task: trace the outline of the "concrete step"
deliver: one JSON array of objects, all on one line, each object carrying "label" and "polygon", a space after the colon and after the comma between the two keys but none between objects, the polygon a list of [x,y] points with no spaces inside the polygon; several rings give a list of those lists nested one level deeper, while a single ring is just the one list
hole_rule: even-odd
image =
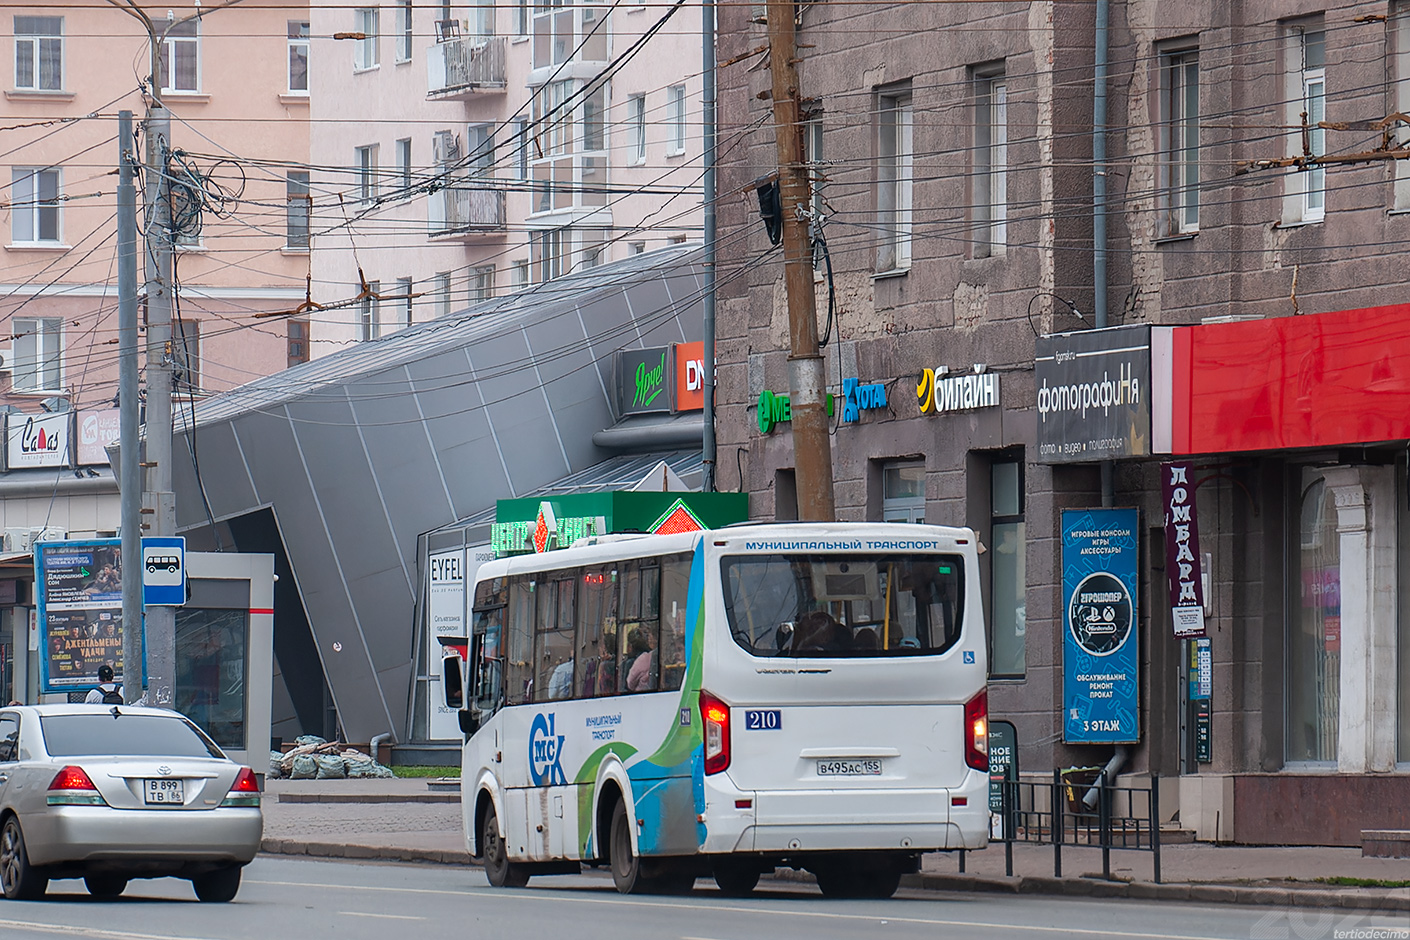
[{"label": "concrete step", "polygon": [[1410,858],[1410,830],[1361,830],[1362,857]]}]

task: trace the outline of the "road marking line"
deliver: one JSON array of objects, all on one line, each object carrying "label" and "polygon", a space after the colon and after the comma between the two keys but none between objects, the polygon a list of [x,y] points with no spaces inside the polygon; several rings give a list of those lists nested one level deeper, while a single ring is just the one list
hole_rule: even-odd
[{"label": "road marking line", "polygon": [[211,940],[211,938],[199,938],[172,936],[168,934],[156,935],[89,926],[48,924],[4,919],[0,919],[0,928],[28,929],[33,931],[94,938],[101,940]]},{"label": "road marking line", "polygon": [[[728,905],[710,905],[583,896],[583,889],[574,889],[566,896],[472,888],[469,893],[477,897],[514,900],[530,899],[564,903],[591,904],[772,915],[787,917],[877,922],[884,919],[894,923],[907,923],[926,926],[979,928],[1015,932],[1071,934],[1077,931],[1092,936],[1130,938],[1134,940],[1219,940],[1218,935],[1190,935],[1110,930],[1092,926],[1082,928],[966,921],[899,916],[891,914],[856,914]],[[416,893],[465,897],[467,892],[451,890],[284,882],[246,882],[250,883],[305,888]]]},{"label": "road marking line", "polygon": [[422,916],[402,915],[353,911],[338,911],[338,915],[357,917],[370,917],[374,918],[421,921],[428,919]]}]

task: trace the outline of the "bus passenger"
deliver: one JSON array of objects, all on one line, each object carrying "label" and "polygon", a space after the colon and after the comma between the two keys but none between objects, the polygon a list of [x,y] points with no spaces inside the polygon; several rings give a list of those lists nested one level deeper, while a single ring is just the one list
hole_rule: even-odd
[{"label": "bus passenger", "polygon": [[820,610],[810,612],[799,619],[794,631],[794,647],[796,652],[832,652],[850,649],[852,645],[852,638],[849,631],[834,619],[828,612]]},{"label": "bus passenger", "polygon": [[656,668],[656,653],[653,647],[651,632],[645,625],[637,624],[628,635],[629,646],[627,656],[631,658],[631,664],[626,673],[626,691],[646,691],[654,689]]}]

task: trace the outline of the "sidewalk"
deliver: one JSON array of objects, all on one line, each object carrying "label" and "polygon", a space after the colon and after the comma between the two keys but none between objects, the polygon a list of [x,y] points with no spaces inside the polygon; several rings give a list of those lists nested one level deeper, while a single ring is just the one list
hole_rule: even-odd
[{"label": "sidewalk", "polygon": [[[1102,881],[1100,849],[1063,847],[1063,878],[1054,878],[1052,846],[1015,845],[1013,878],[1006,877],[1003,845],[965,854],[965,872],[960,874],[958,853],[938,853],[924,856],[921,873],[902,882],[908,887],[950,891],[987,891],[1179,900],[1406,912],[1410,925],[1410,888],[1343,887],[1318,883],[1313,879],[1339,877],[1393,881],[1410,880],[1410,860],[1362,857],[1356,848],[1215,846],[1197,843],[1162,847],[1162,885],[1153,884],[1150,852],[1111,851],[1112,882]],[[424,780],[267,780],[264,803],[265,833],[263,848],[266,853],[475,865],[464,847],[459,792],[433,792]],[[812,879],[804,873],[780,873],[780,877]]]}]

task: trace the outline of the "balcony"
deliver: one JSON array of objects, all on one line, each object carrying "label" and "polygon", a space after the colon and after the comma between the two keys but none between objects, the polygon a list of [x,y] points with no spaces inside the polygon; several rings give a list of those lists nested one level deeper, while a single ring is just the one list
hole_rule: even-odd
[{"label": "balcony", "polygon": [[500,234],[506,231],[506,192],[502,189],[461,182],[452,187],[432,193],[428,198],[429,234],[432,239],[469,238],[489,234]]},{"label": "balcony", "polygon": [[478,94],[503,92],[506,88],[506,40],[502,37],[485,38],[452,38],[429,47],[427,58],[428,82],[428,100],[464,100]]}]

